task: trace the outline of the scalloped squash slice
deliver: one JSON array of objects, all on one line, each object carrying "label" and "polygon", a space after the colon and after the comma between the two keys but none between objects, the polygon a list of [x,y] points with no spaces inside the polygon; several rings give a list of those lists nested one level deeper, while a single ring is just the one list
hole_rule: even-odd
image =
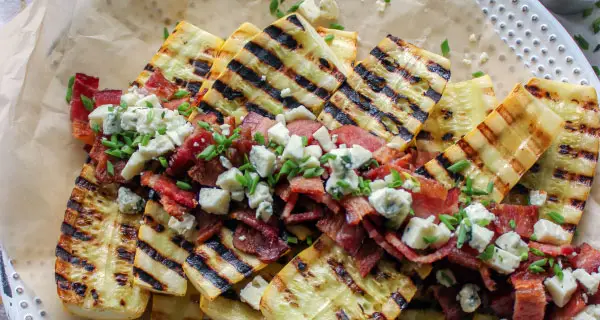
[{"label": "scalloped squash slice", "polygon": [[349,31],[334,29],[330,29],[322,27],[317,27],[317,31],[321,37],[323,37],[336,56],[346,65],[348,71],[353,68],[356,59],[358,48],[358,32]]},{"label": "scalloped squash slice", "polygon": [[577,225],[581,218],[594,179],[600,143],[598,132],[600,128],[600,110],[598,106],[596,90],[590,86],[584,86],[534,78],[527,83],[526,87],[529,92],[564,119],[564,124],[550,147],[538,161],[524,176],[519,183],[524,188],[516,188],[515,192],[529,193],[526,189],[535,190],[545,190],[548,194],[548,199],[544,205],[539,208],[540,217],[545,217],[550,212],[556,212],[561,214],[567,224]]},{"label": "scalloped squash slice", "polygon": [[525,173],[551,145],[564,123],[561,117],[529,93],[522,85],[518,84],[504,101],[474,129],[435,158],[416,170],[420,174],[438,181],[448,188],[463,184],[467,178],[472,179],[472,188],[486,193],[477,197],[500,202]]},{"label": "scalloped squash slice", "polygon": [[423,128],[416,137],[416,146],[419,151],[436,152],[441,152],[452,145],[459,139],[483,121],[486,116],[496,107],[498,103],[494,92],[492,80],[488,75],[461,82],[456,83],[448,82],[441,99],[423,126]]},{"label": "scalloped squash slice", "polygon": [[365,277],[361,277],[352,258],[324,234],[310,247],[299,254],[274,277],[263,294],[261,301],[261,311],[266,319],[382,319],[395,319],[408,304],[416,292],[416,288],[411,279],[395,270],[394,263],[382,261],[375,267],[373,272]]}]

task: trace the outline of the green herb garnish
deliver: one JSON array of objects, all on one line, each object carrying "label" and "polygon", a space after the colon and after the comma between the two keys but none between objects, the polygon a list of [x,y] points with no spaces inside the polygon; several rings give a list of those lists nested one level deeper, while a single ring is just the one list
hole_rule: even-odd
[{"label": "green herb garnish", "polygon": [[533,254],[537,256],[543,257],[546,255],[543,252],[535,248],[530,248],[529,251]]},{"label": "green herb garnish", "polygon": [[198,121],[197,123],[199,127],[204,128],[202,129],[209,130],[210,132],[211,128],[211,125],[209,123],[201,121]]},{"label": "green herb garnish", "polygon": [[332,42],[334,40],[334,36],[333,34],[329,34],[325,36],[324,39],[327,42]]},{"label": "green herb garnish", "polygon": [[189,95],[189,92],[186,90],[181,89],[174,93],[173,97],[177,99],[185,97]]},{"label": "green herb garnish", "polygon": [[426,244],[432,244],[436,242],[438,238],[435,236],[425,236],[424,235],[423,240]]},{"label": "green herb garnish", "polygon": [[516,229],[516,223],[514,219],[512,219],[509,221],[509,225],[513,230]]},{"label": "green herb garnish", "polygon": [[487,261],[492,259],[495,251],[495,249],[494,245],[488,245],[485,249],[478,257],[480,260]]},{"label": "green herb garnish", "polygon": [[330,25],[330,29],[344,30],[345,29],[344,26],[341,25],[337,23],[331,23]]},{"label": "green herb garnish", "polygon": [[163,39],[166,40],[169,36],[170,32],[169,34],[169,31],[167,27],[164,27],[163,32]]},{"label": "green herb garnish", "polygon": [[466,169],[470,166],[470,162],[467,160],[463,160],[460,160],[448,167],[447,170],[453,173],[457,173],[462,171]]},{"label": "green herb garnish", "polygon": [[262,133],[260,132],[256,132],[254,136],[254,142],[255,140],[258,144],[263,145],[265,144],[265,139]]},{"label": "green herb garnish", "polygon": [[581,35],[579,34],[577,34],[573,37],[581,49],[586,50],[590,49],[589,48],[589,44],[585,38]]},{"label": "green herb garnish", "polygon": [[449,53],[450,53],[450,49],[448,40],[447,39],[443,41],[441,45],[441,50],[442,54],[444,57],[448,57]]},{"label": "green herb garnish", "polygon": [[457,218],[456,217],[445,214],[442,214],[437,217],[441,220],[440,221],[450,230],[454,232],[455,228],[454,226],[458,225],[459,222]]},{"label": "green herb garnish", "polygon": [[75,76],[71,76],[69,79],[68,84],[66,96],[65,98],[66,98],[67,103],[70,103],[72,98],[73,87],[75,79]]},{"label": "green herb garnish", "polygon": [[472,73],[472,77],[474,78],[478,78],[484,76],[485,74],[485,73],[481,71],[477,71],[477,72]]},{"label": "green herb garnish", "polygon": [[556,263],[553,268],[553,272],[558,278],[558,279],[562,281],[564,277],[564,275],[563,271],[558,263]]},{"label": "green herb garnish", "polygon": [[161,156],[158,159],[162,167],[166,168],[168,167],[168,163],[165,157]]},{"label": "green herb garnish", "polygon": [[114,176],[114,167],[112,163],[113,162],[107,161],[107,171],[109,175]]},{"label": "green herb garnish", "polygon": [[564,217],[559,213],[557,212],[552,211],[547,214],[549,218],[555,222],[555,223],[559,224],[563,224],[565,221]]},{"label": "green herb garnish", "polygon": [[291,13],[296,12],[304,1],[305,0],[300,0],[291,6],[287,11],[287,13]]},{"label": "green herb garnish", "polygon": [[185,182],[181,181],[176,181],[176,183],[177,187],[183,190],[191,190],[192,188],[193,187],[189,184]]},{"label": "green herb garnish", "polygon": [[320,157],[320,163],[323,164],[327,162],[328,160],[332,160],[337,158],[337,156],[333,154],[329,153],[326,154]]},{"label": "green herb garnish", "polygon": [[83,104],[84,108],[88,111],[93,111],[94,107],[94,102],[89,98],[82,94],[81,96],[80,94],[80,98]]}]

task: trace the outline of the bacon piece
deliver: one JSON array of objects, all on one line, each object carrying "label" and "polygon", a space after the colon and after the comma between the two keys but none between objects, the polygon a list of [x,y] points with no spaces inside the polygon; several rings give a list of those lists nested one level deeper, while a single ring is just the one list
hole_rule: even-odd
[{"label": "bacon piece", "polygon": [[263,262],[268,263],[274,262],[286,253],[289,249],[286,243],[278,237],[270,237],[266,236],[259,231],[244,224],[239,224],[236,228],[233,240],[233,245],[238,249],[244,252],[255,255]]},{"label": "bacon piece", "polygon": [[253,212],[249,211],[236,211],[231,214],[231,217],[244,223],[245,224],[258,231],[262,234],[269,238],[278,238],[278,234],[279,232],[278,228],[268,223],[263,221],[264,220],[257,219]]},{"label": "bacon piece", "polygon": [[362,277],[366,277],[369,273],[377,264],[382,257],[384,252],[382,248],[378,246],[376,242],[371,239],[366,239],[357,254],[354,258],[359,270],[359,272]]},{"label": "bacon piece", "polygon": [[189,209],[186,207],[179,204],[172,199],[168,197],[164,196],[161,196],[159,200],[164,209],[169,215],[174,217],[175,218],[180,221],[183,221],[183,216],[188,213],[189,213]]},{"label": "bacon piece", "polygon": [[358,225],[363,218],[368,215],[375,214],[375,209],[371,206],[366,197],[360,196],[349,196],[351,197],[346,197],[340,202],[346,211],[346,219],[348,223],[352,225]]},{"label": "bacon piece", "polygon": [[447,257],[450,262],[470,269],[479,271],[481,277],[484,284],[489,291],[495,291],[497,284],[491,277],[490,271],[488,267],[484,264],[477,257],[477,252],[472,249],[464,247],[460,249],[453,247],[449,253]]},{"label": "bacon piece", "polygon": [[331,131],[331,135],[337,135],[337,139],[336,143],[339,147],[340,144],[345,144],[350,147],[355,144],[359,145],[372,152],[373,152],[385,145],[385,140],[382,139],[357,126],[351,125],[345,125]]},{"label": "bacon piece", "polygon": [[208,123],[214,125],[218,125],[218,117],[213,113],[198,113],[191,122],[194,127],[198,127],[198,122],[200,121]]},{"label": "bacon piece", "polygon": [[462,310],[462,309],[456,299],[456,297],[458,294],[458,288],[453,288],[455,287],[448,288],[440,286],[433,286],[433,293],[436,300],[440,305],[443,311],[446,320],[458,320],[466,318],[466,314]]},{"label": "bacon piece", "polygon": [[501,318],[511,318],[513,313],[513,309],[515,301],[514,297],[510,291],[508,293],[492,295],[490,300],[490,307],[494,312],[495,315]]},{"label": "bacon piece", "polygon": [[[458,188],[454,188],[447,191],[447,196],[445,200],[442,200],[438,197],[433,197],[429,195],[435,190],[433,189],[427,189],[431,186],[422,183],[420,193],[415,193],[411,192],[413,200],[412,207],[417,217],[426,218],[432,215],[438,216],[440,214],[452,214],[459,211],[458,203],[459,201],[460,191]],[[436,189],[435,192],[439,192]]]},{"label": "bacon piece", "polygon": [[73,120],[71,124],[72,130],[72,136],[76,139],[81,141],[87,145],[91,145],[94,143],[95,135],[94,131],[90,127],[88,121],[77,120]]},{"label": "bacon piece", "polygon": [[452,250],[456,243],[456,241],[453,237],[450,241],[432,253],[424,256],[419,255],[412,249],[405,245],[397,235],[396,233],[388,231],[385,235],[385,240],[389,243],[405,256],[409,260],[413,262],[420,263],[432,263],[436,261],[440,260],[446,257]]},{"label": "bacon piece", "polygon": [[511,280],[515,289],[515,299],[513,320],[543,320],[544,318],[546,303],[546,297],[543,284],[542,283],[542,279],[525,279],[513,276],[511,276]]},{"label": "bacon piece", "polygon": [[162,106],[167,109],[172,110],[177,110],[180,105],[186,102],[189,102],[190,98],[188,97],[183,97],[185,98],[181,98],[172,100],[165,102],[162,103]]},{"label": "bacon piece", "polygon": [[220,231],[223,226],[223,222],[216,215],[210,214],[201,211],[195,215],[199,226],[198,235],[196,239],[196,243],[200,244],[206,241],[216,235]]},{"label": "bacon piece", "polygon": [[209,161],[199,160],[193,167],[188,170],[188,175],[195,181],[202,185],[207,186],[215,187],[218,177],[221,173],[225,172],[225,168],[221,164],[219,158],[215,158]]},{"label": "bacon piece", "polygon": [[555,257],[560,256],[566,256],[570,257],[573,252],[575,252],[575,248],[570,245],[563,245],[559,246],[530,241],[529,243],[529,247],[537,249],[548,255]]},{"label": "bacon piece", "polygon": [[429,152],[425,151],[417,150],[415,159],[414,164],[416,168],[422,167],[423,165],[431,160],[432,160],[440,153],[438,152]]},{"label": "bacon piece", "polygon": [[372,239],[382,248],[389,254],[399,260],[403,260],[403,255],[395,248],[386,241],[384,237],[377,229],[375,225],[371,220],[372,219],[367,218],[362,221],[364,227],[368,233],[368,236]]},{"label": "bacon piece", "polygon": [[478,269],[484,284],[486,288],[490,291],[495,291],[496,289],[496,282],[491,278],[490,269],[486,266],[482,266]]},{"label": "bacon piece", "polygon": [[[101,143],[103,137],[99,135],[95,139],[92,147],[90,151],[90,158],[96,163],[95,170],[95,176],[98,181],[102,184],[119,183],[123,183],[127,181],[121,176],[121,173],[126,164],[126,160],[119,159],[108,155],[104,152],[108,149]],[[114,175],[110,175],[107,170],[107,162],[110,161],[113,165],[114,171]]]},{"label": "bacon piece", "polygon": [[281,217],[284,221],[290,217],[298,199],[298,194],[294,193],[290,193],[287,197],[286,204],[282,213]]},{"label": "bacon piece", "polygon": [[105,89],[107,90],[103,90],[95,92],[93,98],[94,96],[95,107],[97,107],[102,105],[106,105],[110,104],[115,105],[120,105],[122,90],[113,90]]},{"label": "bacon piece", "polygon": [[244,118],[241,125],[241,128],[249,128],[251,133],[251,137],[254,137],[257,132],[261,133],[265,139],[266,142],[268,142],[268,135],[267,133],[268,129],[275,125],[275,121],[266,117],[260,115],[254,112],[249,112]]},{"label": "bacon piece", "polygon": [[551,317],[551,319],[556,320],[570,320],[574,318],[578,314],[586,308],[586,303],[582,297],[582,293],[579,289],[564,307],[560,308],[556,308]]},{"label": "bacon piece", "polygon": [[146,82],[144,86],[149,92],[155,94],[158,98],[165,99],[170,99],[173,94],[178,90],[178,86],[166,79],[160,70],[156,69],[149,78]]},{"label": "bacon piece", "polygon": [[276,187],[275,188],[275,194],[281,198],[282,200],[287,202],[293,193],[289,184],[288,182],[283,181],[279,183],[278,183]]},{"label": "bacon piece", "polygon": [[358,225],[349,225],[344,218],[344,215],[338,214],[326,214],[324,218],[318,221],[316,225],[319,230],[331,238],[339,245],[343,248],[352,256],[356,255],[362,244],[365,237],[365,232],[362,226]]},{"label": "bacon piece", "polygon": [[414,178],[418,180],[420,184],[420,192],[415,194],[426,198],[444,201],[447,199],[449,191],[441,184],[436,181],[414,174],[400,165],[401,159],[368,171],[363,175],[370,180],[382,179],[391,173],[391,170],[395,170],[401,174],[404,173],[410,174]]},{"label": "bacon piece", "polygon": [[320,123],[312,120],[297,120],[286,124],[291,136],[292,135],[304,136],[307,137],[309,145],[313,140],[312,136],[320,127],[324,126]]},{"label": "bacon piece", "polygon": [[290,185],[291,191],[295,193],[306,194],[317,196],[322,196],[325,192],[322,181],[319,177],[309,178],[305,178],[301,176],[297,176],[290,180]]},{"label": "bacon piece", "polygon": [[391,162],[396,159],[401,158],[404,154],[404,153],[392,148],[390,148],[384,145],[373,152],[373,157],[380,165],[387,164]]},{"label": "bacon piece", "polygon": [[98,88],[99,84],[99,78],[94,77],[86,75],[82,73],[76,73],[74,82],[72,90],[72,95],[70,105],[70,117],[71,121],[78,120],[86,122],[88,121],[88,116],[91,111],[86,109],[81,99],[82,95],[90,99],[93,99],[94,95]]},{"label": "bacon piece", "polygon": [[580,247],[580,252],[576,256],[571,258],[570,260],[573,265],[574,269],[579,269],[577,268],[585,269],[588,273],[597,272],[600,265],[600,251],[594,248],[587,243],[583,243]]},{"label": "bacon piece", "polygon": [[189,208],[194,208],[197,206],[196,195],[194,192],[186,191],[179,188],[177,186],[169,177],[161,174],[154,174],[149,171],[145,171],[141,177],[141,185],[149,187],[156,191],[162,198],[166,197],[171,199],[177,203]]},{"label": "bacon piece", "polygon": [[285,218],[284,217],[284,222],[287,224],[296,224],[310,221],[314,221],[318,220],[323,217],[323,211],[321,207],[319,206],[315,206],[313,210],[305,212],[291,214]]},{"label": "bacon piece", "polygon": [[338,202],[331,197],[328,193],[325,193],[319,196],[311,195],[307,195],[318,203],[321,203],[325,205],[330,210],[334,213],[338,214],[341,210],[341,207]]},{"label": "bacon piece", "polygon": [[538,220],[538,210],[536,206],[527,206],[503,204],[499,204],[492,207],[492,211],[497,217],[493,222],[493,224],[497,233],[502,234],[513,230],[509,222],[513,219],[517,227],[514,231],[522,237],[529,238],[533,232],[533,226]]},{"label": "bacon piece", "polygon": [[175,152],[171,157],[169,161],[169,168],[165,171],[170,175],[176,175],[183,172],[196,163],[196,155],[200,153],[209,145],[214,144],[214,140],[211,133],[209,131],[202,129],[196,129]]}]

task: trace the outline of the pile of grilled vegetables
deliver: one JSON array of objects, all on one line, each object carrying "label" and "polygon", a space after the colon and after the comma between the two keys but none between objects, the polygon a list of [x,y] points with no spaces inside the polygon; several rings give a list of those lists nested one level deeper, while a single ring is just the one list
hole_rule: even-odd
[{"label": "pile of grilled vegetables", "polygon": [[[468,197],[470,201],[522,204],[531,190],[546,190],[549,199],[538,209],[541,219],[554,212],[561,212],[567,225],[577,226],[591,188],[599,147],[597,130],[600,126],[595,89],[538,79],[516,86],[506,99],[498,104],[489,75],[462,82],[450,82],[450,61],[388,34],[363,60],[356,61],[358,33],[312,26],[302,15],[293,12],[262,29],[246,22],[224,40],[183,21],[174,30],[131,86],[144,87],[157,71],[169,82],[188,92],[189,120],[201,114],[215,115],[220,124],[229,117],[238,125],[252,112],[271,119],[304,105],[324,127],[332,131],[348,125],[359,126],[384,142],[389,156],[414,152],[428,156],[414,172],[447,188],[469,188],[488,191]],[[426,311],[404,312],[432,270],[431,264],[395,261],[404,254],[385,247],[369,273],[363,276],[353,257],[329,234],[297,227],[292,233],[304,242],[292,247],[278,262],[267,263],[235,247],[234,229],[225,222],[211,238],[197,243],[198,228],[183,235],[170,227],[171,211],[151,193],[143,202],[143,210],[136,214],[120,214],[118,187],[124,185],[140,194],[148,192],[138,180],[99,182],[96,176],[98,169],[93,161],[84,165],[67,204],[56,254],[55,276],[59,296],[68,312],[91,319],[132,319],[141,317],[151,302],[150,319],[393,319],[400,318],[431,319],[440,315]],[[569,245],[572,235],[556,245]],[[449,168],[464,166],[460,174]],[[370,238],[380,240],[367,228]],[[294,94],[283,95],[284,89]]]}]

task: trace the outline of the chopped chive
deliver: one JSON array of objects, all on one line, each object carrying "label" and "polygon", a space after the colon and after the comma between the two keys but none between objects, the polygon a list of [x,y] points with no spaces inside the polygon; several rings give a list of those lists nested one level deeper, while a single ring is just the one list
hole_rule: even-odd
[{"label": "chopped chive", "polygon": [[530,237],[530,240],[533,241],[537,241],[537,236],[534,234],[533,233]]},{"label": "chopped chive", "polygon": [[167,27],[164,27],[163,32],[163,38],[166,40],[169,36],[169,31]]},{"label": "chopped chive", "polygon": [[529,258],[528,253],[529,252],[522,252],[519,257],[520,257],[520,260],[523,261],[527,260]]},{"label": "chopped chive", "polygon": [[89,98],[82,94],[81,96],[80,94],[80,98],[83,104],[84,108],[88,111],[93,111],[94,107],[94,102]]},{"label": "chopped chive", "polygon": [[308,138],[306,136],[302,136],[301,138],[303,146],[307,146],[308,144]]},{"label": "chopped chive", "polygon": [[342,188],[346,189],[350,187],[350,184],[346,181],[342,180],[338,180],[340,181],[337,181],[336,185]]},{"label": "chopped chive", "polygon": [[107,161],[107,171],[109,175],[114,176],[114,167],[112,163],[113,162]]},{"label": "chopped chive", "polygon": [[258,184],[260,180],[259,176],[257,174],[252,180],[248,191],[250,195],[254,194],[255,191]]},{"label": "chopped chive", "polygon": [[512,219],[509,221],[509,225],[513,230],[516,229],[516,223],[514,219]]},{"label": "chopped chive", "polygon": [[277,9],[276,12],[275,16],[278,18],[282,18],[284,15],[284,13],[279,9]]},{"label": "chopped chive", "polygon": [[176,181],[176,183],[177,187],[183,190],[190,190],[192,189],[191,185],[185,182],[181,181]]},{"label": "chopped chive", "polygon": [[187,90],[185,90],[181,89],[174,93],[173,97],[177,99],[182,98],[190,94],[189,93]]},{"label": "chopped chive", "polygon": [[370,168],[372,166],[376,167],[376,168],[380,166],[377,160],[373,158],[372,158],[361,167],[366,168]]},{"label": "chopped chive", "polygon": [[104,146],[109,147],[107,148],[115,149],[119,148],[119,147],[118,143],[106,139],[102,139],[101,142]]},{"label": "chopped chive", "polygon": [[320,157],[320,163],[323,164],[327,162],[328,160],[332,159],[336,159],[337,156],[333,154],[329,153],[326,154]]},{"label": "chopped chive", "polygon": [[485,74],[485,73],[481,71],[477,71],[477,72],[472,73],[472,77],[474,78],[478,78],[484,76]]},{"label": "chopped chive", "polygon": [[546,272],[544,271],[546,270],[541,267],[533,265],[530,265],[527,269],[533,273],[541,273]]},{"label": "chopped chive", "polygon": [[154,118],[154,110],[150,110],[147,114],[146,118],[146,122],[147,124],[152,122]]},{"label": "chopped chive", "polygon": [[[599,32],[600,32],[600,18],[596,18],[592,23],[592,29],[595,35],[596,34]],[[594,49],[594,53],[595,52],[598,50]],[[598,48],[598,47],[599,46],[595,47]]]},{"label": "chopped chive", "polygon": [[448,39],[447,39],[443,41],[441,45],[441,50],[442,54],[444,57],[448,57],[449,53],[450,53],[450,49]]},{"label": "chopped chive", "polygon": [[563,224],[565,221],[564,217],[559,213],[557,212],[552,211],[547,214],[555,223],[559,224]]},{"label": "chopped chive", "polygon": [[553,267],[554,263],[554,259],[553,258],[549,258],[548,263],[550,267]]},{"label": "chopped chive", "polygon": [[165,157],[161,156],[158,159],[162,167],[166,168],[168,167],[168,163]]},{"label": "chopped chive", "polygon": [[143,136],[140,143],[143,146],[147,146],[151,138],[151,135],[147,134]]},{"label": "chopped chive", "polygon": [[547,264],[548,260],[547,258],[543,258],[543,259],[538,260],[530,264],[532,265],[529,266],[534,266],[543,267]]},{"label": "chopped chive", "polygon": [[385,3],[389,3],[392,1],[390,0],[384,0]]},{"label": "chopped chive", "polygon": [[135,150],[131,147],[128,145],[124,145],[121,149],[122,152],[128,155],[132,155],[133,154]]},{"label": "chopped chive", "polygon": [[324,39],[327,42],[332,42],[334,40],[334,36],[333,34],[329,34],[325,36]]},{"label": "chopped chive", "polygon": [[425,236],[424,235],[423,240],[426,244],[432,244],[436,242],[438,238],[435,236]]},{"label": "chopped chive", "polygon": [[264,145],[265,143],[265,139],[262,133],[260,132],[256,132],[254,136],[254,141],[255,141],[261,145]]},{"label": "chopped chive", "polygon": [[457,239],[457,248],[461,249],[464,243],[467,239],[467,227],[465,226],[460,226],[459,229],[459,233]]},{"label": "chopped chive", "polygon": [[470,162],[467,160],[463,160],[465,159],[458,161],[447,168],[447,170],[453,173],[457,173],[462,171],[469,167],[470,166]]},{"label": "chopped chive", "polygon": [[67,102],[70,103],[72,98],[73,87],[75,79],[75,76],[71,76],[69,79],[68,84],[66,97],[65,97]]},{"label": "chopped chive", "polygon": [[105,150],[105,153],[114,157],[121,158],[125,158],[123,152],[117,149],[111,149],[109,150]]},{"label": "chopped chive", "polygon": [[589,16],[593,13],[593,7],[589,7],[591,8],[585,8],[587,9],[583,10],[582,14],[583,18],[585,18]]},{"label": "chopped chive", "polygon": [[152,103],[149,101],[145,101],[146,107],[152,109],[154,107]]},{"label": "chopped chive", "polygon": [[307,236],[306,241],[308,245],[312,245],[313,241],[311,236]]},{"label": "chopped chive", "polygon": [[562,282],[564,275],[563,270],[561,269],[559,264],[557,263],[556,263],[553,268],[553,272]]},{"label": "chopped chive", "polygon": [[534,248],[530,248],[529,251],[533,254],[537,256],[543,257],[546,255],[543,252],[538,249]]},{"label": "chopped chive", "polygon": [[600,76],[600,68],[597,66],[592,66],[593,69],[597,76]]},{"label": "chopped chive", "polygon": [[275,15],[278,9],[279,4],[279,0],[271,0],[269,7],[269,8],[271,15]]},{"label": "chopped chive", "polygon": [[293,244],[297,244],[298,243],[298,239],[295,237],[291,236],[287,236],[287,240],[286,238],[287,243]]},{"label": "chopped chive", "polygon": [[454,225],[456,225],[458,224],[458,220],[454,217],[446,214],[442,214],[438,216],[440,220],[449,230],[454,231],[455,229]]},{"label": "chopped chive", "polygon": [[487,261],[492,259],[495,251],[495,249],[494,245],[488,245],[485,249],[478,257],[480,260]]},{"label": "chopped chive", "polygon": [[330,27],[330,29],[344,30],[345,29],[344,26],[341,25],[337,23],[331,23],[329,27]]},{"label": "chopped chive", "polygon": [[319,167],[317,168],[312,168],[308,169],[304,172],[303,177],[308,178],[312,178],[321,176],[324,172],[324,169]]},{"label": "chopped chive", "polygon": [[480,226],[484,227],[488,226],[491,222],[491,220],[486,219],[482,219],[478,221],[477,220],[477,224]]},{"label": "chopped chive", "polygon": [[213,159],[213,158],[217,156],[216,147],[215,145],[208,145],[199,155],[198,153],[197,158],[203,159],[208,161]]},{"label": "chopped chive", "polygon": [[237,174],[235,177],[236,181],[240,183],[242,186],[247,187],[248,185],[248,181],[243,175]]},{"label": "chopped chive", "polygon": [[589,48],[589,44],[585,38],[581,35],[579,34],[577,34],[573,37],[581,49],[586,50],[590,49]]},{"label": "chopped chive", "polygon": [[206,130],[211,130],[211,126],[207,122],[199,121],[197,123],[199,127],[200,127]]},{"label": "chopped chive", "polygon": [[120,107],[125,110],[129,107],[128,106],[126,102],[125,101],[121,101],[120,103]]},{"label": "chopped chive", "polygon": [[95,133],[99,133],[100,129],[99,125],[97,125],[99,124],[95,122],[91,124],[91,128]]},{"label": "chopped chive", "polygon": [[490,181],[487,186],[486,192],[489,194],[491,194],[493,192],[494,186],[494,182],[492,181]]},{"label": "chopped chive", "polygon": [[471,194],[472,192],[472,185],[473,181],[472,178],[468,177],[466,179],[465,186],[466,190],[465,190],[467,194]]},{"label": "chopped chive", "polygon": [[300,0],[291,6],[287,11],[287,13],[291,13],[296,12],[304,1],[305,0]]}]

